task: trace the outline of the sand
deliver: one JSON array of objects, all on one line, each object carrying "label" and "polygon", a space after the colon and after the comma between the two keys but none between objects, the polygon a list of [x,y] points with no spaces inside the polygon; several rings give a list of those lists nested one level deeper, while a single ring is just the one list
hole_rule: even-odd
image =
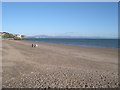
[{"label": "sand", "polygon": [[3,71],[2,75],[3,79],[2,86],[4,88],[56,88],[107,88],[113,88],[118,87],[118,51],[117,49],[107,48],[87,47],[70,45],[59,44],[47,43],[40,43],[36,42],[39,46],[36,48],[31,47],[32,43],[36,43],[35,42],[11,40],[3,40],[2,61],[3,67]]}]

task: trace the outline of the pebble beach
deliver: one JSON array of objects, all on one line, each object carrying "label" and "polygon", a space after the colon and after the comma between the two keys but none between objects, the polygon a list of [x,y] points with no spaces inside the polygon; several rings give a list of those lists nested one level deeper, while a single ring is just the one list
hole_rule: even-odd
[{"label": "pebble beach", "polygon": [[[2,67],[3,71],[2,76],[3,81],[2,82],[2,87],[5,88],[117,88],[118,86],[118,50],[114,48],[109,48],[89,47],[71,45],[57,44],[50,43],[36,42],[35,42],[20,40],[2,40]],[[39,47],[34,47],[30,46],[33,44],[37,44],[38,46]]]}]

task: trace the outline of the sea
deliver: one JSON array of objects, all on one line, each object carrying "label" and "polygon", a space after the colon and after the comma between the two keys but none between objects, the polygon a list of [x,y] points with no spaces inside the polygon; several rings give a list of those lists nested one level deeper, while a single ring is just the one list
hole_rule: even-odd
[{"label": "sea", "polygon": [[118,48],[118,39],[85,39],[81,38],[83,39],[79,38],[26,38],[22,39],[25,40],[39,42],[54,43],[63,44],[72,45],[85,46],[94,47],[98,47],[113,48]]}]

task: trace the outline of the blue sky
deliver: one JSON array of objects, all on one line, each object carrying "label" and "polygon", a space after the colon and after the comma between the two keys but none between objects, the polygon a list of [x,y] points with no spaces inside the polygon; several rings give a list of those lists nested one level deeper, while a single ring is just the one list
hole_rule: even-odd
[{"label": "blue sky", "polygon": [[108,37],[112,38],[117,37],[118,31],[118,3],[116,2],[95,2],[57,2],[59,3],[51,2],[35,2],[37,3],[29,2],[4,2],[2,5],[2,11],[3,19],[2,17],[3,31],[14,33],[28,35],[67,35],[76,36],[95,37]]}]

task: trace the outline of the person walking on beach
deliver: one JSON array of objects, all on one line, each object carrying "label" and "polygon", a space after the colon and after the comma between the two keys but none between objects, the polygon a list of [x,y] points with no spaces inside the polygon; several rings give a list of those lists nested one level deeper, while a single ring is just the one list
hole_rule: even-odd
[{"label": "person walking on beach", "polygon": [[36,46],[37,47],[38,47],[37,43]]},{"label": "person walking on beach", "polygon": [[34,45],[35,44],[32,44],[32,48]]},{"label": "person walking on beach", "polygon": [[36,44],[34,44],[34,47],[36,47]]},{"label": "person walking on beach", "polygon": [[32,44],[32,47],[38,47],[38,45],[36,44]]}]

